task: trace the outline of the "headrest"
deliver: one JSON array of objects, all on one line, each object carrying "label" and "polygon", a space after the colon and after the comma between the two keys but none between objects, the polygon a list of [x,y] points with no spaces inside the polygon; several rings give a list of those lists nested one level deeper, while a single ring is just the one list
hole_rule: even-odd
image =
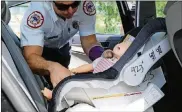
[{"label": "headrest", "polygon": [[166,5],[163,13],[166,15],[168,10],[176,1],[168,1]]},{"label": "headrest", "polygon": [[9,22],[11,17],[9,9],[6,5],[5,1],[1,1],[1,18],[7,25]]},{"label": "headrest", "polygon": [[[181,1],[177,1],[179,2],[176,2],[171,5],[167,11],[166,16],[166,22],[167,30],[169,37],[169,39],[170,43],[175,55],[176,55],[177,59],[179,60],[179,59],[176,52],[174,45],[174,36],[176,32],[182,29],[182,3]],[[180,63],[181,65],[182,67],[182,63]]]},{"label": "headrest", "polygon": [[166,13],[166,23],[168,32],[170,37],[174,36],[174,33],[178,30],[182,28],[182,2],[178,1],[180,2],[177,2],[173,3],[171,7],[170,6]]}]

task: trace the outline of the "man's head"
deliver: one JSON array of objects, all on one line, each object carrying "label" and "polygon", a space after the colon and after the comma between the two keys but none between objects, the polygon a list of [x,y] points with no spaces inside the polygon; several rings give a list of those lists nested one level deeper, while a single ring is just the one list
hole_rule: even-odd
[{"label": "man's head", "polygon": [[67,19],[73,18],[72,17],[77,10],[80,3],[80,1],[53,1],[53,7],[55,12],[58,16],[63,17]]}]

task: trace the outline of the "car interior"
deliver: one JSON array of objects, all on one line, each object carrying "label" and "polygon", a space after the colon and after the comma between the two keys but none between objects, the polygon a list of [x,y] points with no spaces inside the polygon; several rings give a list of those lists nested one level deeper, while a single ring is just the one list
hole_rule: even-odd
[{"label": "car interior", "polygon": [[[8,24],[11,18],[11,15],[9,9],[6,4],[5,1],[1,1],[1,34],[2,56],[2,83],[1,92],[2,111],[8,111],[12,112],[21,111],[42,112],[55,111],[59,111],[63,112],[67,110],[67,108],[74,106],[75,104],[71,105],[67,104],[68,102],[64,95],[64,91],[70,92],[66,89],[74,86],[69,87],[72,83],[75,84],[78,90],[79,84],[88,83],[93,84],[97,81],[106,82],[111,88],[114,84],[110,84],[111,80],[115,83],[115,82],[120,81],[120,76],[126,77],[126,81],[124,80],[126,84],[135,86],[140,84],[143,79],[140,79],[138,83],[132,84],[133,80],[130,81],[131,77],[127,78],[125,74],[129,74],[131,72],[128,72],[130,68],[140,61],[142,61],[138,59],[145,59],[147,53],[158,45],[165,40],[165,42],[169,43],[169,49],[167,44],[164,48],[164,55],[159,58],[155,63],[151,63],[149,67],[143,74],[146,75],[149,71],[161,66],[163,72],[165,77],[166,83],[161,89],[165,96],[153,105],[153,111],[158,112],[164,111],[168,112],[180,110],[180,103],[182,100],[181,92],[182,76],[182,47],[180,44],[182,41],[182,1],[171,2],[167,2],[166,6],[164,10],[165,18],[157,18],[153,16],[155,11],[148,12],[142,10],[148,7],[155,5],[155,2],[149,2],[143,1],[137,2],[136,6],[135,19],[135,26],[133,23],[133,19],[130,12],[127,8],[124,1],[117,1],[117,2],[125,33],[125,35],[118,40],[121,41],[129,34],[136,37],[135,41],[129,48],[123,57],[111,68],[101,73],[95,74],[91,74],[89,73],[85,75],[79,74],[67,78],[60,82],[56,87],[53,92],[53,100],[47,101],[43,96],[41,92],[43,88],[48,86],[44,78],[38,75],[33,74],[31,70],[23,57],[20,45],[20,41],[16,34],[13,31]],[[159,39],[159,41],[151,47],[151,38]],[[61,104],[65,104],[64,108],[56,110]],[[152,6],[150,10],[156,10]],[[160,32],[160,34],[153,35],[157,32]],[[143,19],[138,19],[141,17]],[[74,97],[72,100],[76,99]],[[63,96],[64,98],[59,97]]]}]

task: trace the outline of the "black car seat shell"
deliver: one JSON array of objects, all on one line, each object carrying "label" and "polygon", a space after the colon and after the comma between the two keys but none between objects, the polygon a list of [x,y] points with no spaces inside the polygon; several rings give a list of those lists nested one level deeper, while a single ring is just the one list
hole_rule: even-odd
[{"label": "black car seat shell", "polygon": [[[68,77],[63,80],[57,85],[53,91],[53,97],[49,106],[49,110],[50,112],[57,111],[61,111],[56,107],[60,106],[60,100],[62,96],[61,92],[65,93],[65,87],[70,88],[68,85],[72,83],[72,80],[74,84],[75,83],[75,87],[77,87],[79,86],[81,82],[88,81],[96,80],[105,81],[111,82],[118,79],[119,76],[120,78],[120,71],[122,70],[126,63],[128,63],[138,52],[144,45],[146,43],[151,39],[149,38],[157,32],[166,32],[166,30],[165,19],[161,18],[157,18],[157,19],[152,20],[147,24],[140,30],[138,30],[138,33],[134,41],[128,49],[116,64],[114,64],[114,66],[103,72],[92,74],[93,73],[78,74]],[[80,82],[79,83],[78,84],[77,86],[75,82]],[[169,42],[167,41],[168,46],[169,46]],[[167,50],[168,51],[170,48]],[[134,29],[133,31],[135,31]],[[57,109],[59,110],[56,110]]]}]

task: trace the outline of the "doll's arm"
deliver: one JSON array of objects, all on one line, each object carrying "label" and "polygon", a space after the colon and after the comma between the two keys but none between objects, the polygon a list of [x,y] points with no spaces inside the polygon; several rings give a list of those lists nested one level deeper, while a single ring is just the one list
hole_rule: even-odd
[{"label": "doll's arm", "polygon": [[92,72],[94,68],[93,68],[92,64],[85,64],[83,65],[82,65],[76,68],[71,69],[70,71],[74,73],[83,73]]}]

